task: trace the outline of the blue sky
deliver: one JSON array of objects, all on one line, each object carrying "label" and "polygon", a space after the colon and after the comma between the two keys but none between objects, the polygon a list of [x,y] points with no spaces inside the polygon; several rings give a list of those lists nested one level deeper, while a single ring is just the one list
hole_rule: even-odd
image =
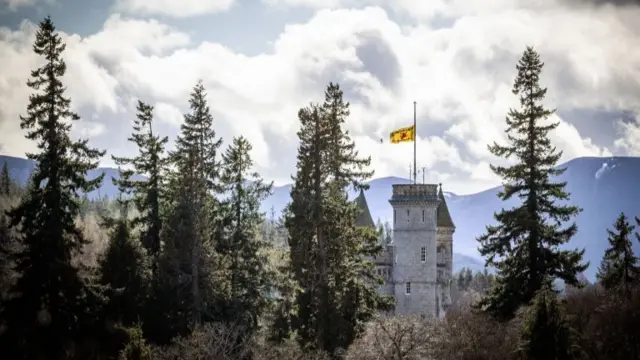
[{"label": "blue sky", "polygon": [[[347,126],[363,155],[371,155],[377,176],[405,176],[412,157],[411,145],[379,144],[392,129],[411,124],[413,100],[418,101],[418,167],[427,167],[428,182],[443,182],[447,190],[463,194],[482,190],[499,182],[487,167],[498,161],[486,151],[487,143],[504,140],[504,118],[509,108],[518,105],[511,91],[516,62],[527,44],[535,46],[546,63],[542,81],[549,89],[547,105],[558,110],[552,119],[562,124],[553,135],[554,144],[564,152],[563,160],[581,156],[640,155],[640,131],[637,114],[640,107],[640,8],[606,1],[550,0],[529,1],[521,0],[383,0],[51,0],[0,0],[0,123],[0,153],[19,156],[33,148],[20,131],[18,116],[24,112],[30,91],[24,84],[38,60],[30,50],[36,24],[49,13],[69,45],[65,55],[69,69],[65,80],[75,108],[84,119],[74,127],[74,135],[90,138],[91,143],[117,156],[135,151],[126,141],[135,113],[135,102],[139,99],[155,106],[159,130],[173,138],[178,131],[191,87],[201,78],[207,88],[218,131],[227,144],[233,136],[244,135],[253,143],[256,168],[266,179],[286,183],[295,166],[297,110],[311,101],[320,101],[328,81],[339,81],[353,107]],[[112,165],[108,155],[102,165]]]}]

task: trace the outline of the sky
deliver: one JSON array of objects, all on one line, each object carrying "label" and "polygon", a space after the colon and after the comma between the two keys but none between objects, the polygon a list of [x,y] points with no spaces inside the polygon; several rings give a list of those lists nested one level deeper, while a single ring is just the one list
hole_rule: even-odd
[{"label": "sky", "polygon": [[503,161],[490,154],[486,146],[494,141],[505,143],[505,117],[511,107],[518,107],[518,99],[511,91],[518,60],[527,46],[534,46],[545,63],[541,81],[548,90],[545,106],[558,110],[549,120],[561,123],[551,136],[564,161],[583,156],[640,156],[640,13],[638,1],[570,0],[53,0],[0,0],[0,154],[20,156],[35,149],[19,127],[19,116],[25,112],[31,90],[25,85],[30,73],[41,61],[31,52],[36,27],[49,14],[68,45],[64,55],[69,70],[63,80],[75,111],[83,118],[73,125],[73,137],[89,138],[91,145],[108,150],[101,166],[114,166],[110,156],[134,155],[136,149],[128,140],[138,99],[155,106],[156,130],[174,139],[188,109],[188,96],[199,78],[203,81],[215,120],[216,131],[228,145],[234,136],[244,135],[252,144],[256,171],[277,185],[289,183],[295,168],[299,108],[324,100],[324,91],[329,82],[339,82],[352,109],[346,125],[361,155],[371,156],[375,177],[392,176],[408,177],[414,149],[411,143],[389,144],[389,131],[412,124],[414,100],[417,104],[417,150],[419,179],[431,183],[442,182],[445,190],[460,194],[474,193],[501,183],[488,166]]}]

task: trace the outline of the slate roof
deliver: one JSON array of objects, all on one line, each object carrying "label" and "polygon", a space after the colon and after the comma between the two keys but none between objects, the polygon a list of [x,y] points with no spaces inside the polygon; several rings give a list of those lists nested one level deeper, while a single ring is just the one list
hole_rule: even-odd
[{"label": "slate roof", "polygon": [[442,189],[441,183],[439,189],[438,197],[440,201],[437,210],[437,227],[442,228],[455,228],[455,226],[450,215]]},{"label": "slate roof", "polygon": [[375,224],[372,218],[365,196],[363,190],[361,190],[359,195],[355,200],[356,204],[361,210],[356,218],[356,226],[365,227],[371,227],[375,228]]}]

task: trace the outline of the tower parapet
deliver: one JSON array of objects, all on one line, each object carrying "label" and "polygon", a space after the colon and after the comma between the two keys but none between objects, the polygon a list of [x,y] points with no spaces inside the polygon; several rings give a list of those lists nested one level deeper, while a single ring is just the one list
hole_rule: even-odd
[{"label": "tower parapet", "polygon": [[391,186],[393,187],[392,197],[389,202],[393,205],[398,202],[429,201],[438,201],[438,186],[433,184],[395,184]]}]

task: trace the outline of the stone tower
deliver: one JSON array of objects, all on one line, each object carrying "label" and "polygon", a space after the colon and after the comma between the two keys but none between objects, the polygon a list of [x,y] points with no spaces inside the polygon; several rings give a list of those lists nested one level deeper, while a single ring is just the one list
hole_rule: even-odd
[{"label": "stone tower", "polygon": [[440,184],[438,195],[439,202],[437,212],[437,234],[436,238],[437,248],[437,281],[438,285],[437,302],[437,316],[442,317],[451,304],[452,263],[453,257],[453,235],[455,231],[455,226],[451,218],[445,198],[442,189],[442,184]]},{"label": "stone tower", "polygon": [[393,259],[391,281],[396,302],[395,314],[422,314],[434,316],[440,316],[440,309],[439,298],[442,292],[438,282],[437,249],[438,245],[437,238],[438,206],[440,202],[438,186],[430,184],[402,184],[393,186],[392,197],[389,201],[393,209]]}]

